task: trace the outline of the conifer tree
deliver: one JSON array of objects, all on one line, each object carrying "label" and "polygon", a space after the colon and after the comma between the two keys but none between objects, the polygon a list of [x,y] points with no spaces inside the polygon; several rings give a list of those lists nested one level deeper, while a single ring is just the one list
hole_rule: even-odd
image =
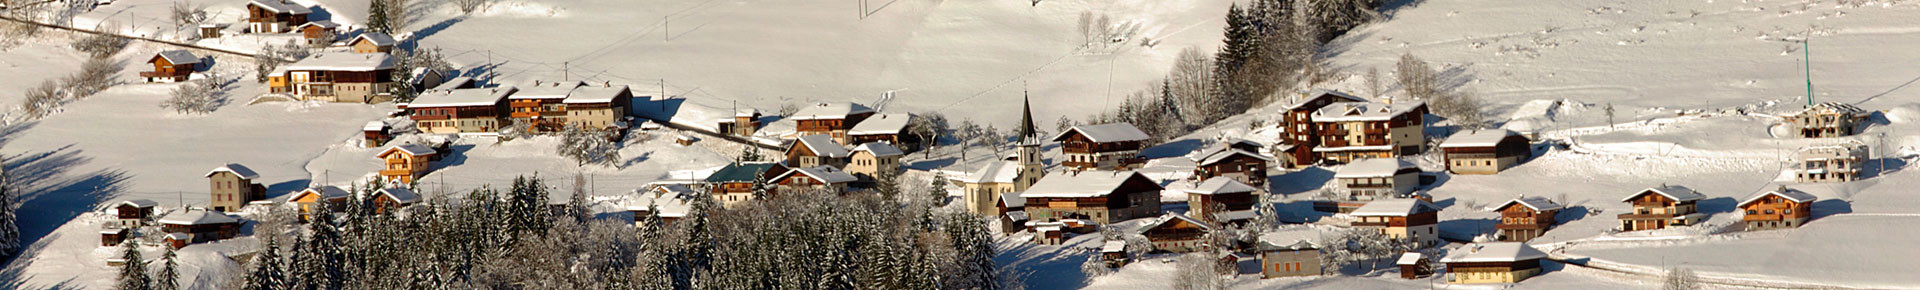
[{"label": "conifer tree", "polygon": [[769,200],[772,196],[774,190],[772,185],[761,172],[755,172],[753,183],[750,185],[754,199],[764,201]]},{"label": "conifer tree", "polygon": [[147,264],[143,259],[138,249],[137,242],[133,241],[122,242],[123,248],[123,252],[121,258],[125,261],[121,268],[116,289],[123,290],[149,290],[153,289],[153,282],[147,272]]},{"label": "conifer tree", "polygon": [[276,239],[272,238],[265,238],[266,242],[261,252],[253,258],[252,265],[243,288],[245,290],[266,290],[283,289],[286,285],[286,275],[284,265],[281,260]]},{"label": "conifer tree", "polygon": [[[6,172],[0,170],[0,257],[10,257],[17,251],[21,249],[20,242],[20,234],[17,222],[17,217],[11,180]],[[6,163],[6,158],[0,157],[0,163]]]},{"label": "conifer tree", "polygon": [[159,272],[155,277],[155,283],[152,289],[159,290],[174,290],[179,289],[179,276],[176,250],[170,246],[164,248],[162,259],[164,262]]},{"label": "conifer tree", "polygon": [[387,12],[391,10],[387,8],[388,3],[384,0],[370,0],[369,6],[368,25],[367,30],[371,32],[392,33],[393,24]]}]

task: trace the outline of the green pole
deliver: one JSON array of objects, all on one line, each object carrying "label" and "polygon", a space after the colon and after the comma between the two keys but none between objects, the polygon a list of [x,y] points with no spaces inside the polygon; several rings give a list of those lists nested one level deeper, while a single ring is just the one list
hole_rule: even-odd
[{"label": "green pole", "polygon": [[1805,68],[1806,83],[1807,91],[1807,106],[1811,107],[1814,105],[1813,84],[1811,81],[1810,70],[1810,53],[1809,46],[1810,38],[1803,41],[1803,65]]}]

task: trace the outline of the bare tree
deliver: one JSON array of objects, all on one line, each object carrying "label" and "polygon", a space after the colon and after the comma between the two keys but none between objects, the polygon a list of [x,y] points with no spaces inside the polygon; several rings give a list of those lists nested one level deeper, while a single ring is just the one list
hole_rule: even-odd
[{"label": "bare tree", "polygon": [[1178,269],[1172,283],[1172,288],[1180,290],[1217,290],[1226,288],[1226,282],[1219,273],[1220,263],[1207,253],[1213,253],[1203,251],[1180,256],[1176,261]]},{"label": "bare tree", "polygon": [[1700,289],[1702,285],[1698,277],[1692,270],[1683,268],[1673,267],[1669,267],[1664,276],[1664,290],[1689,290]]},{"label": "bare tree", "polygon": [[1437,94],[1439,89],[1438,73],[1425,61],[1409,53],[1402,55],[1396,66],[1396,76],[1399,84],[1405,92],[1406,97],[1416,100],[1426,101]]},{"label": "bare tree", "polygon": [[1196,48],[1190,47],[1181,51],[1168,77],[1171,94],[1175,97],[1185,118],[1184,123],[1190,125],[1208,124],[1215,120],[1225,118],[1223,105],[1213,92],[1214,79],[1213,74],[1212,59],[1205,53]]},{"label": "bare tree", "polygon": [[1468,92],[1447,92],[1436,96],[1429,101],[1429,105],[1434,114],[1445,117],[1461,129],[1481,129],[1490,127],[1482,109],[1484,105],[1476,96]]},{"label": "bare tree", "polygon": [[454,4],[462,13],[469,14],[480,10],[490,4],[491,0],[454,0],[450,3]]},{"label": "bare tree", "polygon": [[35,119],[49,115],[58,110],[63,101],[65,92],[56,80],[49,79],[42,82],[40,85],[29,88],[25,95],[26,97],[21,107],[28,118],[35,118]]},{"label": "bare tree", "polygon": [[205,22],[208,18],[205,6],[179,2],[174,2],[170,8],[169,16],[175,26],[182,26],[197,25]]},{"label": "bare tree", "polygon": [[1368,97],[1375,98],[1380,97],[1383,90],[1383,86],[1377,66],[1369,68],[1367,73],[1364,77],[1364,85],[1367,90]]},{"label": "bare tree", "polygon": [[122,37],[116,35],[115,34],[87,34],[76,39],[69,45],[74,49],[81,52],[86,53],[92,58],[108,58],[120,52],[127,46],[130,41],[128,38]]}]

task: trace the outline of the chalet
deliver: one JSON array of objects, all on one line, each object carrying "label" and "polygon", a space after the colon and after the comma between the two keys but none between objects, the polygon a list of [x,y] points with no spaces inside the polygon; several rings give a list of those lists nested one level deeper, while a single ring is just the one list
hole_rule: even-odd
[{"label": "chalet", "polygon": [[166,50],[158,53],[147,61],[154,66],[154,70],[149,72],[140,72],[140,76],[145,78],[147,82],[177,82],[189,80],[191,74],[197,70],[196,66],[201,63],[201,59],[188,51],[182,50]]},{"label": "chalet", "polygon": [[1863,121],[1872,114],[1851,104],[1830,102],[1811,106],[1797,113],[1785,116],[1787,128],[1796,135],[1805,138],[1829,138],[1855,135],[1867,124]]},{"label": "chalet", "polygon": [[313,100],[333,102],[372,103],[386,102],[392,98],[394,58],[385,54],[349,54],[335,53],[314,55],[284,67],[288,88],[283,90],[289,92],[296,98],[303,100]]},{"label": "chalet", "polygon": [[309,45],[324,45],[331,44],[335,39],[338,33],[339,24],[325,20],[319,20],[310,22],[296,26],[294,30],[301,34],[302,38],[306,40]]},{"label": "chalet", "polygon": [[1036,226],[1029,226],[1034,230],[1033,243],[1041,245],[1059,245],[1068,238],[1063,230],[1062,226],[1056,225],[1040,225]]},{"label": "chalet", "polygon": [[1195,164],[1194,175],[1197,180],[1205,180],[1220,176],[1230,177],[1240,182],[1262,190],[1266,189],[1268,178],[1267,171],[1268,163],[1273,162],[1273,158],[1257,153],[1258,145],[1252,146],[1253,150],[1248,150],[1231,144],[1227,146],[1221,146],[1202,151],[1189,157]]},{"label": "chalet", "polygon": [[1696,202],[1706,198],[1705,196],[1687,187],[1675,185],[1663,185],[1659,187],[1646,189],[1625,198],[1621,201],[1631,204],[1633,208],[1631,212],[1618,215],[1622,231],[1632,231],[1662,229],[1672,226],[1694,225],[1704,218],[1706,214],[1698,213]]},{"label": "chalet", "polygon": [[1140,228],[1139,233],[1153,244],[1153,251],[1160,252],[1186,253],[1196,251],[1208,250],[1212,248],[1206,236],[1210,232],[1214,231],[1214,225],[1179,213],[1167,213],[1155,221]]},{"label": "chalet", "polygon": [[421,132],[441,134],[494,132],[501,128],[502,117],[507,117],[502,113],[507,111],[506,97],[515,93],[517,89],[513,87],[497,87],[493,88],[460,89],[422,94],[407,106],[406,110],[410,112],[410,118],[416,122],[416,126]]},{"label": "chalet", "polygon": [[1409,197],[1418,187],[1420,170],[1411,163],[1397,158],[1372,158],[1355,161],[1338,169],[1334,176],[1333,186],[1335,194],[1342,195],[1346,201],[1366,201],[1378,199]]},{"label": "chalet", "polygon": [[1422,199],[1392,199],[1372,201],[1349,214],[1359,219],[1351,223],[1352,227],[1364,229],[1375,229],[1392,238],[1412,240],[1420,248],[1438,245],[1440,241],[1437,232],[1437,214],[1441,208]]},{"label": "chalet", "polygon": [[[766,162],[751,162],[749,163],[731,163],[709,175],[704,181],[711,185],[711,195],[725,206],[730,208],[756,198],[753,187],[756,182],[770,183],[773,179],[787,172],[788,168],[780,163]],[[768,194],[773,193],[769,190]]]},{"label": "chalet", "polygon": [[1818,197],[1802,191],[1782,186],[1775,190],[1767,191],[1744,200],[1736,206],[1745,213],[1742,219],[1747,231],[1796,228],[1806,223],[1811,218],[1811,207]]},{"label": "chalet", "polygon": [[891,114],[876,114],[867,118],[849,129],[847,134],[850,144],[863,144],[873,142],[886,142],[911,148],[918,143],[916,138],[906,134],[906,129],[910,123],[912,116],[908,114],[893,113]]},{"label": "chalet", "polygon": [[1024,224],[1031,220],[1024,209],[1025,205],[1023,199],[1019,197],[1020,192],[1001,193],[996,204],[998,211],[1003,233],[1015,233],[1025,229]]},{"label": "chalet", "polygon": [[373,196],[370,197],[376,213],[389,212],[397,213],[397,210],[419,203],[422,199],[418,194],[411,190],[403,187],[389,187],[375,191]]},{"label": "chalet", "polygon": [[657,213],[663,223],[670,223],[686,217],[692,208],[692,197],[684,192],[673,189],[656,189],[643,191],[639,190],[634,191],[635,198],[629,204],[628,209],[633,215],[636,226],[640,225],[648,215]]},{"label": "chalet", "polygon": [[412,81],[411,86],[417,92],[437,87],[449,81],[448,77],[445,72],[425,67],[417,67],[409,72]]},{"label": "chalet", "polygon": [[388,141],[392,140],[393,136],[390,126],[383,121],[370,121],[363,125],[362,134],[363,140],[362,145],[366,148],[375,148],[385,146]]},{"label": "chalet", "polygon": [[181,234],[186,237],[185,242],[190,243],[206,242],[233,238],[237,235],[241,223],[238,219],[231,217],[220,211],[200,209],[183,209],[182,211],[176,212],[161,218],[159,222],[163,227],[163,231],[172,234]]},{"label": "chalet", "polygon": [[537,132],[553,132],[560,131],[567,123],[568,112],[564,101],[577,89],[586,85],[580,81],[566,82],[544,83],[537,81],[532,86],[521,89],[507,98],[509,105],[509,118],[513,124],[528,124],[528,129]]},{"label": "chalet", "polygon": [[99,232],[101,236],[101,247],[108,247],[117,246],[126,239],[131,238],[132,230],[129,228],[102,228]]},{"label": "chalet", "polygon": [[614,86],[608,85],[598,87],[588,86],[578,88],[562,102],[567,114],[564,118],[566,124],[586,128],[613,128],[623,126],[624,118],[628,116],[631,108],[632,93],[626,85]]},{"label": "chalet", "polygon": [[796,121],[798,134],[802,136],[821,134],[829,135],[831,140],[841,144],[852,144],[846,133],[854,126],[875,114],[874,110],[860,104],[848,103],[819,103],[812,106],[804,107],[788,118]]},{"label": "chalet", "polygon": [[1856,141],[1850,141],[1842,144],[1809,147],[1798,150],[1796,154],[1798,161],[1792,168],[1794,172],[1796,182],[1804,183],[1848,182],[1859,180],[1865,163],[1868,159],[1868,146]]},{"label": "chalet", "polygon": [[1315,132],[1320,139],[1313,149],[1319,159],[1343,163],[1365,158],[1388,158],[1418,154],[1425,151],[1424,117],[1428,109],[1423,102],[1387,103],[1335,103],[1315,111],[1311,116]]},{"label": "chalet", "polygon": [[1230,177],[1214,177],[1204,181],[1194,188],[1186,190],[1191,213],[1199,219],[1212,221],[1224,224],[1241,223],[1250,221],[1256,216],[1254,206],[1258,203],[1263,191]]},{"label": "chalet", "polygon": [[1547,258],[1547,254],[1524,243],[1506,242],[1473,244],[1454,250],[1447,256],[1441,259],[1441,263],[1445,264],[1447,281],[1456,284],[1512,283],[1517,283],[1541,273],[1540,260]]},{"label": "chalet", "polygon": [[362,33],[348,41],[347,46],[351,48],[354,53],[365,54],[383,54],[390,53],[397,42],[390,36],[384,33],[370,31]]},{"label": "chalet", "polygon": [[1127,245],[1126,241],[1118,240],[1110,240],[1104,242],[1101,248],[1101,259],[1105,262],[1108,267],[1117,268],[1126,265],[1130,258],[1127,249]]},{"label": "chalet", "polygon": [[221,32],[228,27],[227,24],[211,23],[205,23],[199,25],[198,33],[201,38],[219,38],[223,36]]},{"label": "chalet", "polygon": [[1062,142],[1061,147],[1066,159],[1061,165],[1081,170],[1099,169],[1114,170],[1123,170],[1144,164],[1144,160],[1139,155],[1150,136],[1128,123],[1112,123],[1098,125],[1075,126],[1055,136],[1051,141]]},{"label": "chalet", "polygon": [[143,199],[135,199],[123,201],[113,207],[114,213],[116,219],[112,227],[123,228],[137,228],[151,221],[153,217],[153,210],[159,204],[151,200]]},{"label": "chalet", "polygon": [[848,172],[857,176],[863,176],[867,179],[872,180],[881,176],[883,172],[898,173],[900,166],[900,159],[905,155],[901,150],[885,142],[872,142],[862,144],[851,151],[849,161],[845,168]]},{"label": "chalet", "polygon": [[763,124],[760,121],[762,114],[756,109],[747,109],[745,110],[737,111],[731,119],[718,120],[718,131],[735,136],[744,137],[752,137]]},{"label": "chalet", "polygon": [[808,191],[823,191],[837,194],[847,193],[847,184],[858,180],[858,178],[838,168],[827,166],[818,166],[814,167],[793,169],[777,177],[771,181],[781,193]]},{"label": "chalet", "polygon": [[[1026,191],[1046,174],[1044,161],[1041,156],[1041,142],[1032,120],[1030,106],[1023,107],[1024,115],[1016,134],[1020,140],[1015,153],[970,172],[955,177],[951,180],[961,186],[966,209],[977,215],[1006,215],[1004,211],[995,211],[994,204],[1013,202],[1004,200],[1004,197],[1019,197],[1016,193]],[[1021,217],[1032,217],[1023,212]],[[1020,204],[1025,204],[1023,199]]]},{"label": "chalet", "polygon": [[1088,171],[1070,174],[1054,174],[1038,181],[1020,195],[1024,200],[1025,210],[1033,221],[1056,221],[1066,219],[1084,219],[1099,224],[1106,224],[1133,219],[1151,217],[1160,214],[1160,192],[1164,189],[1159,183],[1133,171]]},{"label": "chalet", "polygon": [[439,152],[435,150],[422,145],[409,143],[392,146],[375,156],[383,161],[383,166],[379,173],[386,182],[397,184],[411,184],[431,170],[429,162]]},{"label": "chalet", "polygon": [[1501,214],[1501,218],[1496,226],[1499,240],[1507,242],[1525,242],[1540,236],[1557,222],[1555,216],[1564,207],[1544,197],[1528,197],[1522,196],[1495,207],[1495,210]]},{"label": "chalet", "polygon": [[796,168],[806,168],[822,166],[844,167],[851,154],[845,147],[834,141],[832,136],[823,134],[801,136],[787,148],[785,158],[788,166]]},{"label": "chalet", "polygon": [[1318,157],[1313,150],[1321,142],[1319,128],[1313,120],[1314,112],[1333,104],[1347,102],[1368,102],[1364,99],[1343,92],[1321,89],[1316,89],[1306,93],[1295,96],[1291,102],[1283,108],[1286,112],[1282,124],[1285,130],[1282,142],[1276,142],[1276,149],[1282,149],[1273,151],[1273,155],[1286,155],[1293,162],[1281,163],[1291,168],[1298,168],[1312,165],[1317,162]]},{"label": "chalet", "polygon": [[1530,140],[1512,131],[1503,129],[1462,132],[1450,137],[1439,146],[1445,152],[1447,170],[1455,174],[1495,174],[1531,158]]},{"label": "chalet", "polygon": [[316,210],[324,209],[336,212],[343,210],[350,196],[350,193],[336,186],[319,186],[307,188],[288,197],[287,202],[295,206],[301,222],[309,221]]},{"label": "chalet", "polygon": [[248,31],[254,33],[280,33],[287,32],[291,28],[307,23],[308,17],[312,12],[308,7],[303,5],[281,0],[251,0],[247,6],[248,15],[247,20],[249,24]]},{"label": "chalet", "polygon": [[181,249],[192,243],[194,238],[193,235],[182,233],[170,233],[163,235],[162,243],[174,249]]},{"label": "chalet", "polygon": [[1259,240],[1258,248],[1259,254],[1259,261],[1263,278],[1295,277],[1306,276],[1316,276],[1325,274],[1320,264],[1321,256],[1320,247],[1305,239],[1293,239],[1289,241],[1282,239],[1271,239],[1267,236],[1262,236]]},{"label": "chalet", "polygon": [[265,186],[252,182],[260,176],[250,169],[240,164],[230,163],[212,170],[203,176],[209,180],[212,209],[219,211],[237,211],[250,202],[265,198]]},{"label": "chalet", "polygon": [[1405,252],[1396,261],[1396,265],[1400,270],[1402,279],[1417,279],[1430,276],[1432,273],[1432,268],[1430,265],[1430,260],[1421,253],[1417,252]]}]

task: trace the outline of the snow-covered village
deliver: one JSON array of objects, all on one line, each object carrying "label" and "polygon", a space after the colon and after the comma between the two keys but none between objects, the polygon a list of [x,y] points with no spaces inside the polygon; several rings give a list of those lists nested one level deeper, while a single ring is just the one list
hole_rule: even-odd
[{"label": "snow-covered village", "polygon": [[1920,289],[1920,169],[1920,29],[1920,0],[848,0],[0,0],[0,289],[1897,289]]}]

